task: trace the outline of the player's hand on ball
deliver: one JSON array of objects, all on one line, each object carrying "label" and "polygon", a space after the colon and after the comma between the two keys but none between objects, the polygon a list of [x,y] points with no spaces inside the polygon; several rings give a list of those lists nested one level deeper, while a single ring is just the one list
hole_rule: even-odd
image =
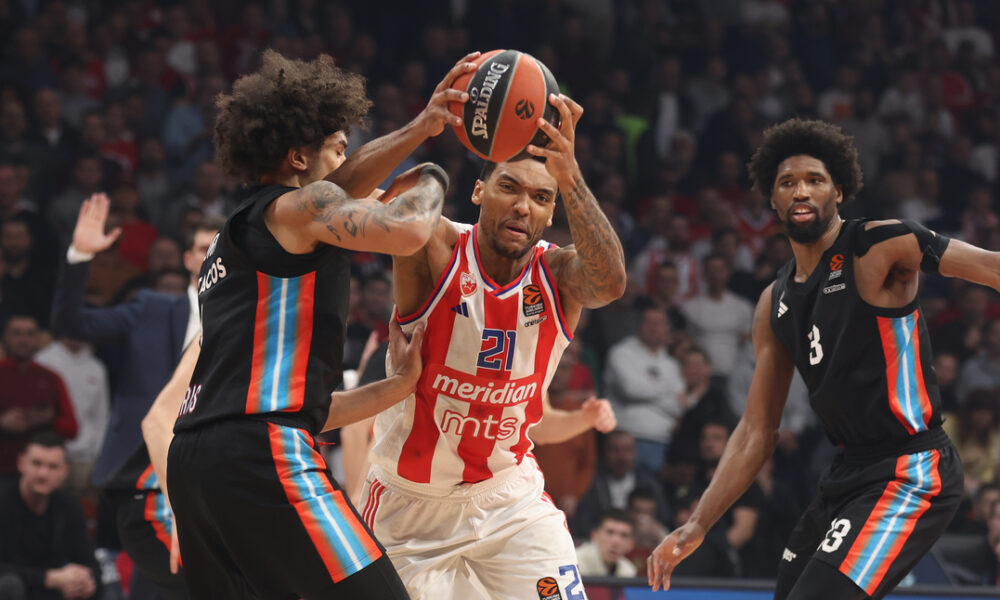
[{"label": "player's hand on ball", "polygon": [[671,533],[658,545],[647,559],[647,566],[648,582],[654,592],[661,588],[667,590],[670,586],[670,578],[676,566],[698,548],[704,540],[705,531],[698,523],[688,522]]},{"label": "player's hand on ball", "polygon": [[394,376],[400,377],[415,387],[422,370],[421,346],[425,328],[425,323],[418,323],[409,337],[403,332],[397,320],[395,309],[389,323],[389,338],[390,354],[393,358]]},{"label": "player's hand on ball", "polygon": [[581,409],[586,420],[593,428],[602,433],[607,433],[613,430],[617,424],[617,420],[613,409],[609,401],[605,399],[598,399],[595,397],[589,397],[583,404]]},{"label": "player's hand on ball", "polygon": [[539,128],[550,138],[550,142],[544,147],[540,147],[533,144],[527,145],[527,151],[534,156],[544,157],[546,161],[545,165],[548,172],[559,182],[560,186],[571,185],[580,172],[575,156],[575,127],[583,113],[583,107],[565,95],[559,94],[551,94],[548,101],[557,109],[560,115],[560,124],[558,128],[543,118],[539,117],[538,122]]},{"label": "player's hand on ball", "polygon": [[466,92],[450,88],[452,84],[460,75],[476,70],[476,65],[470,61],[479,56],[480,52],[476,51],[468,54],[457,62],[436,87],[427,105],[414,121],[420,125],[425,134],[429,137],[437,136],[442,132],[446,124],[461,126],[463,120],[448,109],[448,102],[465,103],[470,98]]}]

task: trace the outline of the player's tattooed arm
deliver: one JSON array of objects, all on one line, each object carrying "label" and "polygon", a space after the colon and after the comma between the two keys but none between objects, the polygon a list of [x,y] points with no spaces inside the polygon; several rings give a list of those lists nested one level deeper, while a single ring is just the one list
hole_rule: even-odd
[{"label": "player's tattooed arm", "polygon": [[626,277],[623,249],[616,233],[585,182],[575,157],[575,127],[583,113],[583,108],[567,96],[551,94],[548,101],[560,112],[560,125],[557,127],[543,118],[538,118],[538,127],[551,139],[545,147],[530,145],[526,148],[531,155],[545,158],[546,169],[557,181],[564,201],[574,245],[563,250],[554,251],[546,255],[546,260],[556,273],[557,284],[563,297],[589,308],[602,306],[618,298],[624,293]]},{"label": "player's tattooed arm", "polygon": [[409,255],[422,248],[438,223],[448,178],[438,166],[425,163],[399,176],[379,200],[353,198],[335,184],[325,181],[317,181],[283,197],[277,203],[272,217],[277,240],[290,251],[298,244],[309,243],[310,250],[317,241],[353,250]]},{"label": "player's tattooed arm", "polygon": [[591,308],[604,305],[620,297],[624,292],[626,276],[623,248],[617,234],[579,173],[574,177],[572,187],[563,190],[565,207],[574,245],[566,250],[576,250],[566,259],[558,277],[559,289],[571,296],[584,306]]}]

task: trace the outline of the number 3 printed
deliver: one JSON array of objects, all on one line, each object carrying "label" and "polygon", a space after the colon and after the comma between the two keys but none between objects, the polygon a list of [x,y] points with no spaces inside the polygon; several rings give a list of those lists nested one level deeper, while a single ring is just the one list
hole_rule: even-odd
[{"label": "number 3 printed", "polygon": [[839,519],[832,521],[830,529],[819,548],[828,553],[836,551],[841,545],[846,535],[850,532],[851,524],[848,519]]},{"label": "number 3 printed", "polygon": [[820,332],[817,326],[813,325],[811,332],[807,335],[810,342],[810,348],[809,361],[810,365],[816,365],[820,363],[823,358],[823,349],[820,342]]}]

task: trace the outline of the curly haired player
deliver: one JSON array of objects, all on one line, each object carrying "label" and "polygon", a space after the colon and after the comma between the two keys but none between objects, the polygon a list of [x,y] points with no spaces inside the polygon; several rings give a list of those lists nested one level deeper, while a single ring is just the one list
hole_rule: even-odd
[{"label": "curly haired player", "polygon": [[649,583],[655,588],[668,586],[672,569],[699,546],[706,532],[746,489],[775,448],[778,426],[794,368],[801,373],[810,391],[810,401],[831,441],[842,448],[819,483],[819,492],[795,528],[781,557],[775,596],[778,600],[882,598],[895,587],[944,531],[958,505],[962,491],[962,471],[956,451],[941,427],[941,408],[927,328],[918,299],[918,269],[1000,288],[1000,255],[936,234],[914,221],[842,220],[837,209],[860,190],[863,178],[852,139],[825,122],[793,119],[771,128],[748,166],[756,187],[766,194],[788,232],[795,255],[761,296],[754,315],[753,334],[757,362],[745,410],[710,485],[688,522],[668,536],[648,560]]},{"label": "curly haired player", "polygon": [[[410,255],[424,245],[437,224],[448,179],[440,167],[425,163],[399,176],[378,200],[366,197],[422,141],[458,119],[447,110],[448,101],[465,102],[468,95],[448,88],[454,79],[471,68],[468,56],[456,64],[437,88],[424,111],[402,129],[365,145],[345,161],[346,129],[364,118],[371,103],[365,97],[363,78],[339,69],[328,56],[308,62],[290,60],[267,50],[259,70],[236,81],[231,95],[220,96],[215,132],[219,163],[241,181],[258,186],[229,218],[210,247],[198,281],[204,331],[198,357],[186,356],[172,382],[184,381],[183,370],[194,368],[185,395],[162,393],[143,426],[154,467],[167,472],[163,480],[174,511],[188,585],[194,598],[406,598],[406,593],[383,550],[328,473],[313,434],[372,415],[409,394],[420,371],[418,331],[409,343],[399,334],[394,350],[403,354],[402,367],[392,377],[351,392],[330,394],[340,381],[349,274],[348,249]],[[175,434],[167,452],[169,428],[173,424]]]}]

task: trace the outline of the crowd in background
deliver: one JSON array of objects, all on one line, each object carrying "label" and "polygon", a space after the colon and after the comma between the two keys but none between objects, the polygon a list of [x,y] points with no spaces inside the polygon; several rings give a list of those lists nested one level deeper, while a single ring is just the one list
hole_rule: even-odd
[{"label": "crowd in background", "polygon": [[[111,225],[124,231],[114,248],[94,259],[86,292],[95,307],[125,302],[140,288],[185,295],[184,240],[203,217],[226,216],[243,193],[213,162],[214,100],[269,47],[303,60],[329,52],[342,67],[365,75],[374,105],[368,123],[349,132],[350,148],[404,125],[421,110],[433,88],[456,60],[471,49],[515,48],[531,53],[551,68],[563,90],[586,108],[576,138],[577,161],[626,248],[630,279],[624,298],[585,314],[550,386],[553,405],[571,409],[595,393],[613,401],[621,428],[603,438],[592,432],[536,452],[553,499],[565,512],[594,573],[634,574],[663,534],[686,519],[710,478],[746,398],[755,359],[749,341],[753,305],[792,252],[766,197],[750,188],[745,166],[767,126],[794,116],[826,119],[854,136],[864,173],[864,189],[842,215],[910,219],[993,251],[1000,251],[1000,64],[995,60],[1000,4],[986,0],[465,0],[409,2],[66,0],[0,0],[0,252],[0,320],[4,323],[0,369],[0,478],[18,481],[17,457],[31,433],[49,428],[69,439],[70,489],[88,502],[87,475],[100,447],[115,379],[115,351],[48,335],[53,288],[82,200],[101,190],[111,196]],[[993,290],[927,276],[921,286],[947,428],[963,459],[968,498],[951,528],[954,539],[971,540],[978,554],[953,568],[963,582],[995,585],[1000,542],[1000,376],[1000,299]],[[677,573],[773,578],[786,536],[834,451],[815,422],[803,382],[795,377],[786,407],[777,452],[746,493]],[[386,256],[355,254],[345,368],[356,369],[368,343],[385,337],[393,300]],[[451,219],[474,223],[478,212],[468,199],[481,164],[448,132],[427,142],[407,163],[436,161],[452,176],[444,210]],[[546,240],[571,244],[571,233],[559,208]]]}]

